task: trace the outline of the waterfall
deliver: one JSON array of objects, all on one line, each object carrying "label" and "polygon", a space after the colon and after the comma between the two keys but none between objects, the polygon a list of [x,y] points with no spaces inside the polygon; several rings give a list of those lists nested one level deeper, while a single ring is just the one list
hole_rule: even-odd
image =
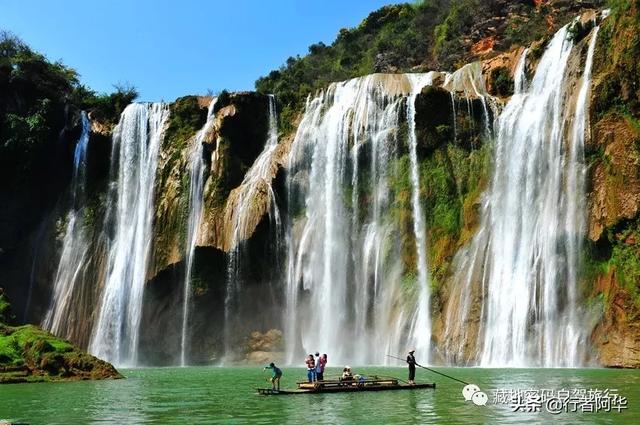
[{"label": "waterfall", "polygon": [[[286,238],[287,254],[285,333],[287,363],[298,363],[304,353],[329,351],[334,362],[388,363],[385,354],[403,352],[412,344],[423,358],[427,357],[430,338],[429,294],[424,219],[420,211],[415,128],[415,99],[422,87],[432,81],[435,73],[396,75],[375,74],[334,84],[307,102],[306,109],[293,142],[287,163],[287,183],[288,217]],[[403,276],[410,276],[415,270],[405,270],[401,259],[398,221],[391,216],[396,200],[391,184],[407,171],[399,166],[401,157],[407,158],[407,150],[411,151],[413,168],[408,183],[413,190],[414,222],[419,260],[417,265],[418,281],[403,282]],[[403,121],[407,118],[409,150],[398,137]]]},{"label": "waterfall", "polygon": [[239,187],[233,190],[229,197],[225,210],[225,222],[230,224],[230,244],[231,248],[228,255],[227,282],[225,301],[225,329],[224,334],[226,359],[233,351],[231,340],[231,323],[237,300],[240,291],[242,242],[248,238],[257,224],[255,220],[261,218],[261,214],[256,213],[258,203],[263,203],[268,206],[267,210],[275,237],[274,252],[279,251],[278,244],[279,238],[282,231],[282,220],[271,183],[277,171],[278,139],[277,113],[276,109],[275,96],[268,94],[268,124],[267,139],[262,151],[245,175]]},{"label": "waterfall", "polygon": [[180,355],[180,365],[184,367],[187,363],[186,354],[188,343],[188,332],[189,312],[191,296],[191,277],[194,254],[203,213],[203,188],[205,167],[203,143],[206,136],[214,124],[215,120],[214,108],[217,98],[213,98],[210,103],[208,109],[207,118],[203,128],[199,130],[194,139],[192,148],[189,158],[190,181],[189,204],[189,213],[187,225],[187,234],[185,258],[185,268],[183,298],[182,325],[181,332]]},{"label": "waterfall", "polygon": [[[80,137],[75,145],[73,169],[71,184],[71,200],[62,247],[61,255],[55,276],[51,302],[41,326],[54,334],[66,338],[70,338],[74,328],[82,318],[77,317],[73,312],[74,294],[78,284],[82,283],[82,275],[87,262],[88,246],[85,230],[84,218],[86,194],[87,147],[89,142],[90,122],[86,113],[82,111],[80,115],[82,128]],[[32,265],[32,274],[36,266]]]},{"label": "waterfall", "polygon": [[144,288],[147,275],[147,265],[150,249],[152,224],[154,212],[154,187],[159,151],[169,113],[167,105],[159,103],[145,104],[129,104],[122,114],[119,123],[114,130],[112,157],[112,175],[106,208],[105,231],[108,235],[108,253],[106,277],[103,287],[99,310],[90,345],[90,353],[118,365],[136,365],[138,338]]},{"label": "waterfall", "polygon": [[525,91],[527,87],[525,70],[526,62],[527,55],[529,51],[529,48],[525,48],[520,57],[516,67],[514,71],[514,95],[521,95]]},{"label": "waterfall", "polygon": [[[587,94],[597,31],[592,34],[579,94],[572,116],[567,67],[574,46],[567,36],[567,27],[562,27],[549,43],[529,84],[525,83],[524,71],[527,51],[523,53],[516,69],[515,93],[498,118],[494,153],[494,170],[489,188],[482,198],[482,215],[480,227],[472,242],[456,256],[455,287],[451,296],[446,321],[445,340],[457,338],[448,348],[458,346],[457,352],[449,352],[449,360],[459,360],[465,347],[473,338],[468,327],[473,322],[468,315],[480,298],[480,328],[476,329],[479,364],[486,366],[577,366],[581,361],[585,336],[578,327],[577,288],[578,255],[584,232],[584,173],[583,150]],[[573,119],[573,130],[568,132],[568,124]]]},{"label": "waterfall", "polygon": [[582,250],[582,242],[586,232],[585,201],[585,181],[587,168],[584,159],[584,149],[585,135],[587,131],[588,98],[593,60],[599,27],[598,25],[593,29],[589,45],[579,93],[577,98],[571,135],[571,143],[569,154],[566,197],[567,209],[564,226],[564,230],[567,235],[567,259],[568,263],[575,266],[569,269],[567,277],[568,297],[566,302],[568,311],[564,344],[569,348],[563,354],[567,356],[566,364],[570,366],[576,366],[580,364],[581,358],[580,339],[584,337],[578,310],[578,278],[579,254]]},{"label": "waterfall", "polygon": [[409,340],[418,353],[422,353],[423,362],[428,362],[431,334],[430,292],[429,283],[429,274],[427,266],[427,257],[426,230],[424,220],[424,215],[420,200],[420,173],[417,152],[417,141],[415,117],[416,113],[415,106],[415,99],[424,86],[433,84],[433,72],[425,75],[408,74],[411,85],[411,93],[407,100],[407,114],[411,175],[413,227],[417,253],[417,265],[419,293],[415,316],[412,323]]}]

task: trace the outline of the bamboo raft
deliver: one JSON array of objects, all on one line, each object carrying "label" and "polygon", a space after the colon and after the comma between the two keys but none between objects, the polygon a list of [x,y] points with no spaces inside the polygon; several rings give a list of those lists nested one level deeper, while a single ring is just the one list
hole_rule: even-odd
[{"label": "bamboo raft", "polygon": [[258,394],[265,395],[283,395],[306,394],[331,393],[356,392],[373,391],[407,390],[428,389],[435,389],[436,383],[406,384],[400,384],[397,379],[389,378],[380,379],[374,376],[374,378],[348,381],[338,380],[328,380],[309,383],[308,381],[297,382],[297,390],[274,390],[270,388],[257,388]]}]

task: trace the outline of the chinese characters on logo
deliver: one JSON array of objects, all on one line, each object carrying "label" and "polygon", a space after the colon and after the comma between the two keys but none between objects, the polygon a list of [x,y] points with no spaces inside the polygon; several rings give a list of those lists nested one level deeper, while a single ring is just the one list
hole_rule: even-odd
[{"label": "chinese characters on logo", "polygon": [[562,389],[558,390],[548,389],[499,389],[493,390],[493,404],[506,404],[515,412],[539,412],[544,410],[552,414],[576,412],[585,413],[608,412],[620,412],[627,408],[627,398],[619,395],[616,389],[586,389]]}]

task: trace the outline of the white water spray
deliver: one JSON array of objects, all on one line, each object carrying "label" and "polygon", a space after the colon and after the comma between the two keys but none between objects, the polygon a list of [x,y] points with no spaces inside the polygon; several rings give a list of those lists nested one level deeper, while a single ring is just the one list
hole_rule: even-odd
[{"label": "white water spray", "polygon": [[[581,85],[573,113],[573,126],[570,132],[566,128],[571,116],[570,94],[567,90],[567,68],[573,45],[567,38],[567,27],[563,27],[552,39],[540,61],[532,81],[527,86],[524,72],[527,50],[523,53],[516,68],[514,94],[498,119],[494,156],[494,170],[490,187],[483,200],[481,225],[470,245],[457,255],[456,286],[450,299],[445,339],[460,338],[452,343],[461,351],[448,353],[450,359],[461,359],[463,347],[474,337],[460,327],[468,322],[475,291],[481,299],[480,318],[477,340],[479,363],[484,366],[541,366],[546,367],[579,366],[583,357],[585,336],[579,325],[581,318],[577,301],[577,285],[578,255],[584,232],[584,172],[583,150],[589,81],[597,32],[597,28],[591,38]],[[474,291],[473,287],[479,284],[481,289]]]},{"label": "white water spray", "polygon": [[[288,162],[287,195],[289,208],[286,241],[288,247],[285,326],[288,363],[295,363],[303,353],[331,350],[332,362],[389,363],[386,353],[404,351],[412,345],[423,359],[428,356],[430,333],[424,221],[415,220],[422,238],[415,246],[423,257],[417,266],[421,282],[413,283],[409,295],[402,283],[402,276],[413,271],[405,270],[401,259],[397,222],[389,216],[395,201],[390,183],[405,171],[398,168],[400,118],[406,110],[409,127],[409,144],[415,148],[414,100],[421,88],[432,80],[435,74],[391,75],[376,74],[335,84],[309,101],[292,146]],[[418,187],[419,181],[416,156],[414,171],[411,186]],[[419,204],[417,216],[422,217]]]},{"label": "white water spray", "polygon": [[136,364],[144,285],[147,277],[147,266],[151,242],[153,213],[154,187],[159,151],[169,113],[167,105],[158,103],[148,104],[135,103],[128,106],[122,114],[119,125],[114,129],[112,160],[112,181],[107,206],[106,230],[110,233],[108,245],[108,267],[100,304],[98,318],[94,328],[89,352],[119,366]]},{"label": "white water spray", "polygon": [[76,322],[83,319],[73,313],[74,293],[77,287],[81,283],[83,272],[87,262],[88,246],[83,217],[85,212],[87,151],[90,131],[90,122],[86,113],[82,111],[80,116],[82,128],[80,137],[75,148],[73,173],[71,183],[71,207],[67,216],[67,224],[62,246],[62,251],[55,277],[51,302],[42,325],[46,329],[59,337],[70,338],[73,330],[79,324]]}]

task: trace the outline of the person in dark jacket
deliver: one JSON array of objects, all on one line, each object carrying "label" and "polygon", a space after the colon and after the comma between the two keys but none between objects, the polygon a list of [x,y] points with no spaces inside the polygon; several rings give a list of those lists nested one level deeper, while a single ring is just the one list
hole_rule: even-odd
[{"label": "person in dark jacket", "polygon": [[415,350],[410,350],[407,357],[406,361],[408,365],[409,369],[409,375],[408,380],[409,384],[414,385],[415,385],[415,375],[417,362],[414,356]]}]

